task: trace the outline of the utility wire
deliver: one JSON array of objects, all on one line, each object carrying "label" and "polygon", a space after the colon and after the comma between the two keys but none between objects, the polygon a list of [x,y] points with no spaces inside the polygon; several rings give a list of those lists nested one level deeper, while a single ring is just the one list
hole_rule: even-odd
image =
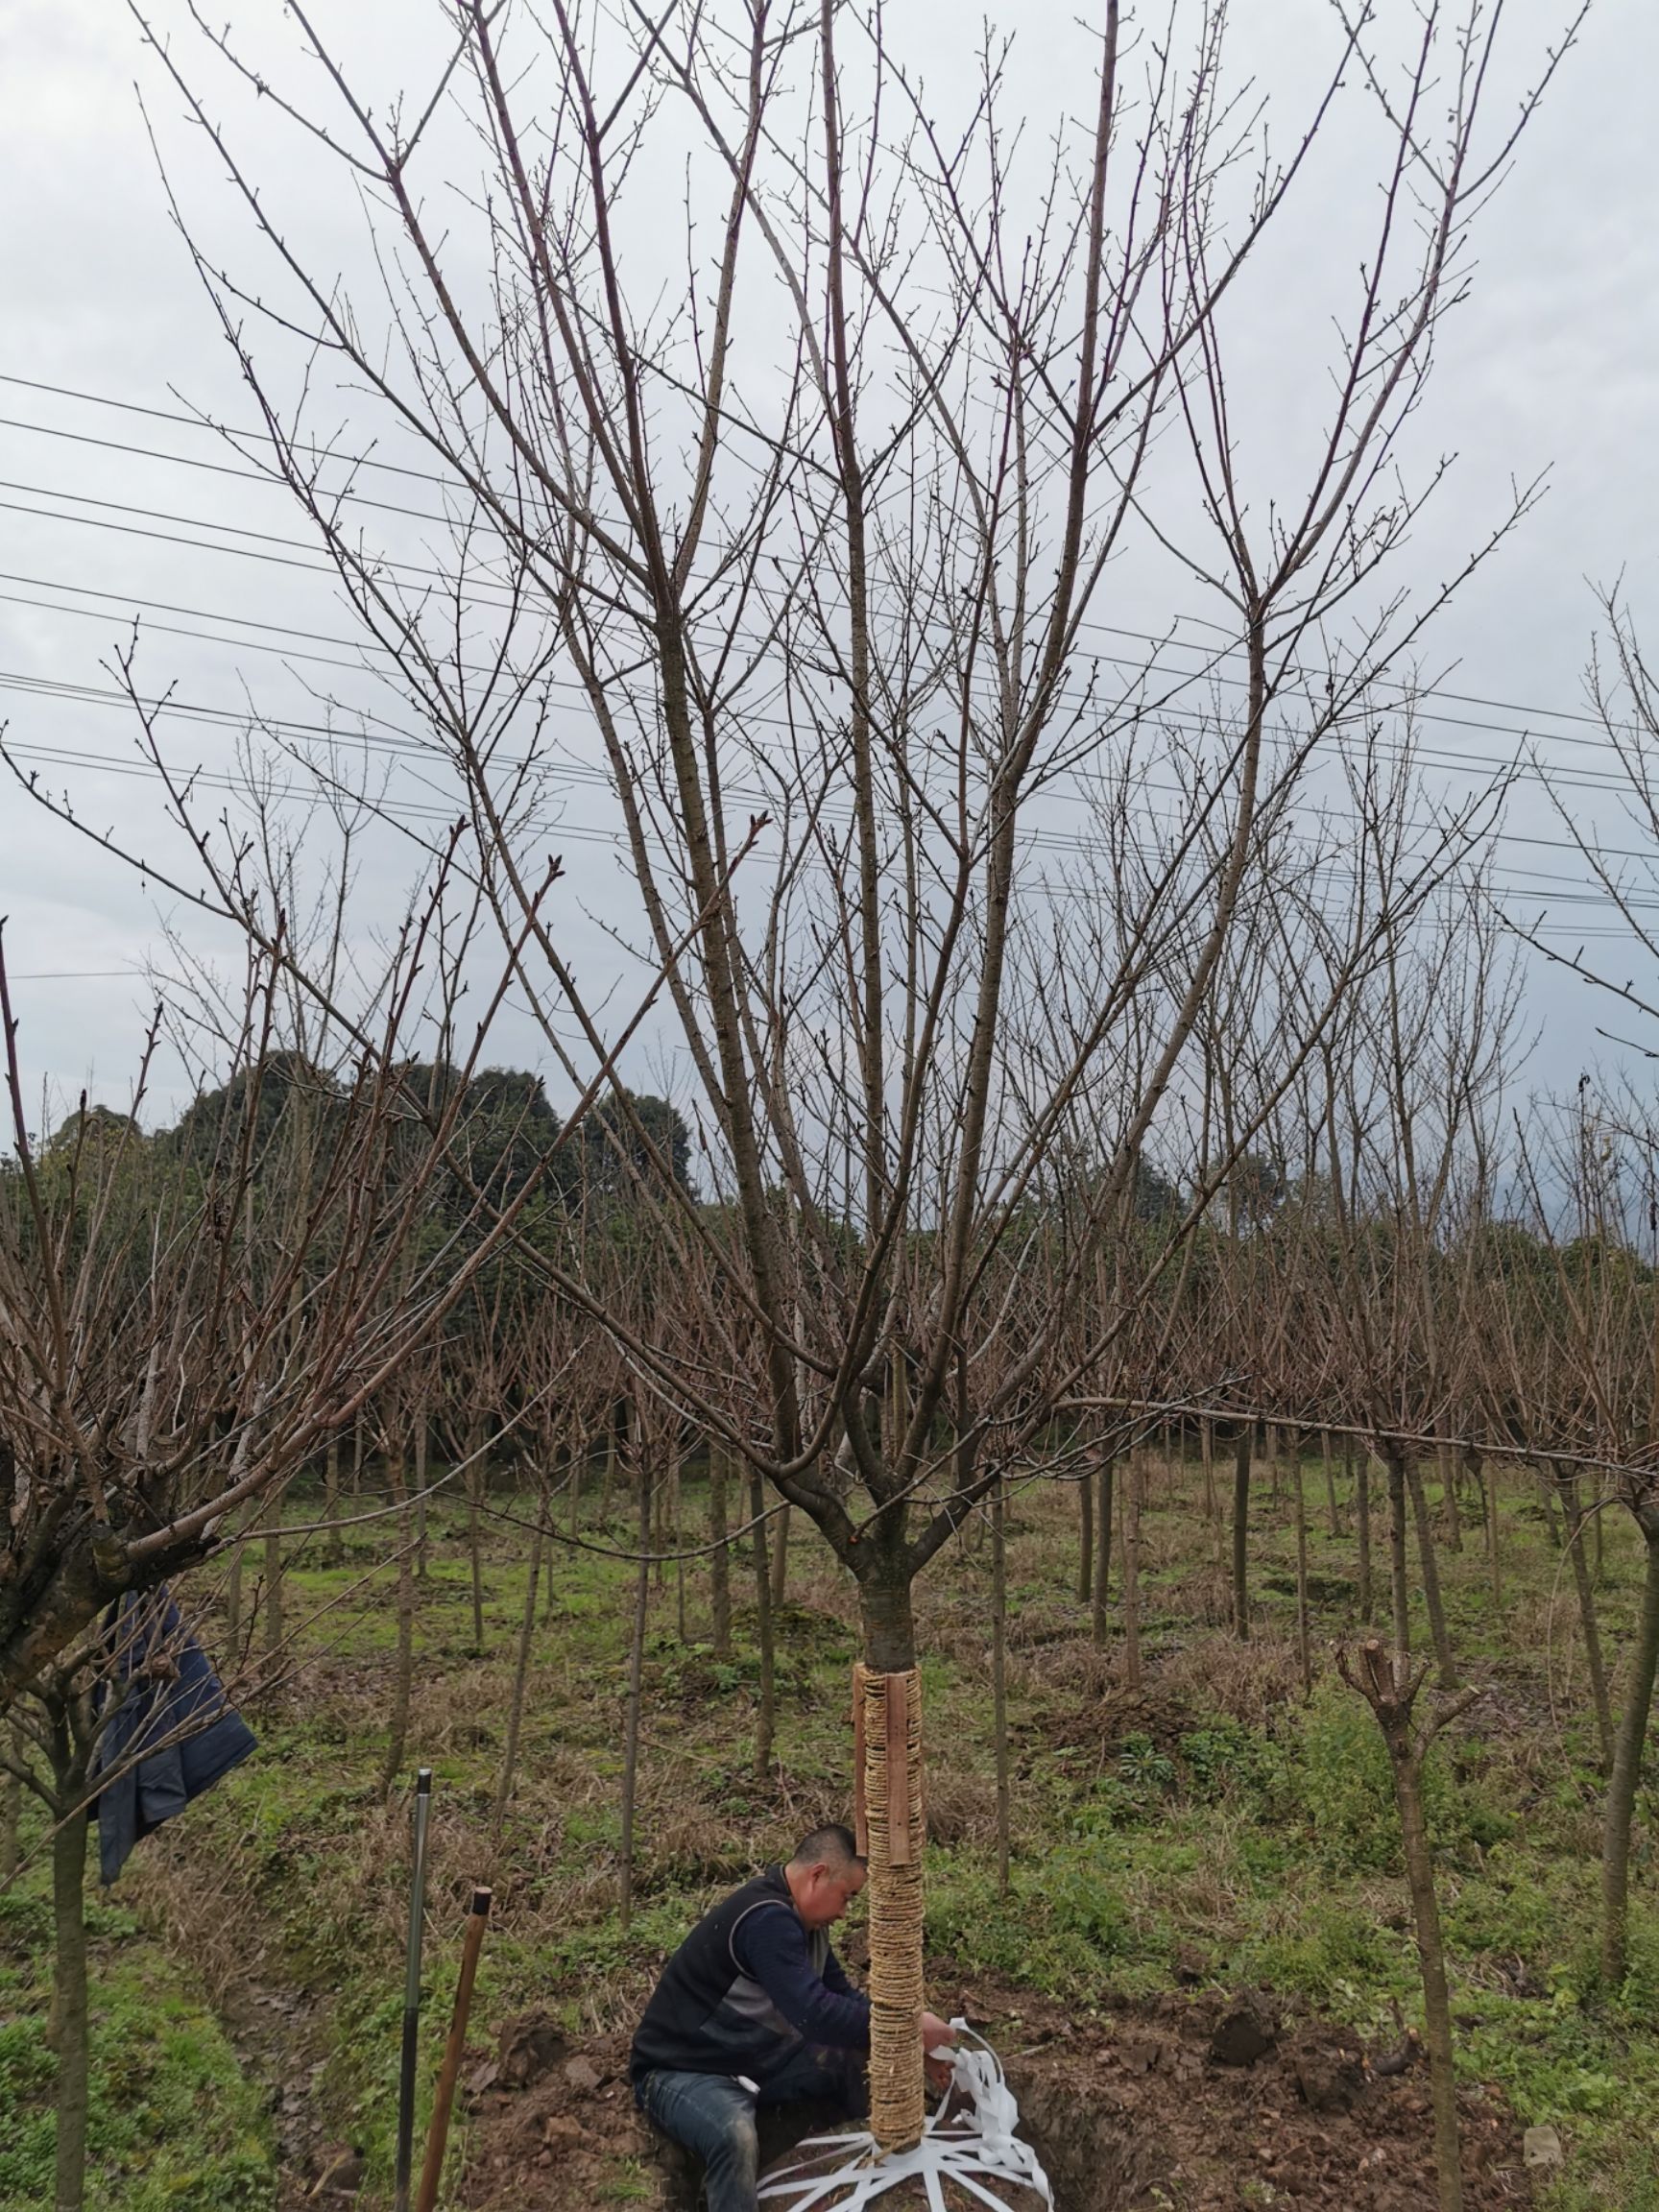
[{"label": "utility wire", "polygon": [[[269,430],[231,430],[188,413],[152,408],[108,395],[1,373],[0,383],[180,424],[196,432],[265,445],[272,444]],[[1601,730],[1600,718],[1593,712],[1513,701],[1459,691],[1445,685],[1415,686],[1398,684],[1400,703],[1416,707],[1422,700],[1438,699],[1532,719],[1539,717]],[[280,493],[287,489],[281,476],[261,469],[235,470],[227,464],[207,463],[121,442],[91,439],[81,433],[1,418],[10,426],[35,430],[182,466],[220,470],[260,482]],[[366,468],[383,470],[452,491],[461,489],[456,480],[440,473],[379,461],[370,454],[339,454],[332,448],[301,441],[292,450],[349,469]],[[1170,649],[1210,655],[1212,648],[1174,637],[1085,618],[1079,629]],[[453,517],[388,506],[383,510],[447,524]],[[1205,617],[1186,614],[1177,621],[1229,635]],[[337,494],[367,506],[385,507],[353,492]],[[1471,724],[1475,727],[1503,729],[1502,725]]]}]

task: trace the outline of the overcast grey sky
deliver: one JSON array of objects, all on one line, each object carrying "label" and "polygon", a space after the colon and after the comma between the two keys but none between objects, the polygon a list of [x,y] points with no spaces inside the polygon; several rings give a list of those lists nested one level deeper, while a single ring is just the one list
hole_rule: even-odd
[{"label": "overcast grey sky", "polygon": [[[137,84],[201,215],[216,188],[126,10],[113,0],[9,0],[0,94],[0,476],[6,556],[0,567],[0,680],[11,742],[90,818],[154,835],[154,805],[143,780],[115,772],[132,736],[102,662],[142,608],[146,678],[227,717],[179,736],[181,757],[223,768],[245,705],[303,720],[306,669],[283,653],[339,654],[350,625],[302,545],[301,523],[276,493],[185,465],[228,458],[196,428],[161,419],[188,400],[237,422],[250,412],[170,220],[134,87]],[[1590,585],[1623,574],[1630,605],[1659,637],[1659,510],[1652,480],[1659,427],[1659,183],[1651,155],[1651,87],[1659,78],[1659,12],[1650,0],[1601,0],[1479,233],[1474,298],[1448,325],[1423,430],[1428,445],[1458,456],[1454,481],[1416,532],[1407,569],[1428,587],[1480,537],[1512,481],[1550,471],[1549,497],[1436,630],[1426,662],[1455,692],[1506,704],[1500,709],[1445,702],[1433,743],[1447,758],[1511,751],[1525,729],[1575,782],[1574,805],[1614,830],[1607,797],[1578,786],[1606,765],[1576,714],[1595,610]],[[145,995],[134,979],[171,909],[8,789],[0,799],[0,902],[30,1077],[121,1101],[142,1028]],[[1347,244],[1333,212],[1373,188],[1363,150],[1336,137],[1276,247],[1281,311],[1246,335],[1237,397],[1269,454],[1299,429],[1283,357],[1327,313]],[[1605,930],[1609,911],[1580,902],[1582,871],[1540,792],[1524,787],[1511,804],[1500,870],[1521,909],[1566,932]],[[1257,0],[1237,10],[1234,53],[1293,108],[1329,42],[1332,15],[1316,0]],[[1033,115],[1069,98],[1076,0],[1031,0],[991,12],[1019,29],[1021,85]],[[574,793],[567,811],[568,942],[601,958],[606,872],[613,865],[597,799]],[[1532,975],[1528,1012],[1545,1033],[1545,1076],[1563,1082],[1597,1050],[1597,1010],[1577,987],[1546,971]],[[337,0],[323,12],[365,47],[416,60],[423,9],[413,0]],[[912,52],[936,40],[931,78],[946,98],[965,82],[960,11],[928,0],[897,9]],[[357,253],[355,211],[329,181],[290,167],[283,180],[325,250],[336,225],[342,263]],[[1527,0],[1512,5],[1514,54],[1535,54],[1562,11]],[[277,6],[221,0],[214,11],[258,38],[282,35]],[[540,1059],[527,1024],[507,1024],[496,1056]],[[396,906],[397,861],[387,860],[380,887],[387,914]]]}]

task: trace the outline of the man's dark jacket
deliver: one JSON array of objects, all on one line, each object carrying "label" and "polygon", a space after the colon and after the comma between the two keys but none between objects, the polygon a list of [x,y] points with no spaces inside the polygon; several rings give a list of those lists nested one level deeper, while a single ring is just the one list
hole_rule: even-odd
[{"label": "man's dark jacket", "polygon": [[748,2077],[760,2088],[805,2045],[866,2052],[869,2044],[870,2001],[852,1988],[830,1947],[827,1929],[807,1930],[797,1913],[782,1868],[774,1864],[728,1897],[702,1919],[667,1962],[634,2040],[630,2072],[635,2081],[655,2069]]},{"label": "man's dark jacket", "polygon": [[116,1700],[99,1745],[95,1774],[106,1774],[97,1801],[101,1879],[112,1884],[134,1844],[204,1791],[256,1747],[253,1735],[231,1707],[207,1657],[184,1628],[177,1606],[164,1588],[146,1599],[123,1599],[112,1635]]}]

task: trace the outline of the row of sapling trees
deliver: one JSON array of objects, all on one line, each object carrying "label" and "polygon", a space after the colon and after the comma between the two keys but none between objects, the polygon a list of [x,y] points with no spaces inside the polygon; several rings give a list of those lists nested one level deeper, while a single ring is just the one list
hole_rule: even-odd
[{"label": "row of sapling trees", "polygon": [[[1415,1713],[1425,1671],[1455,1693],[1461,1669],[1440,1594],[1437,1533],[1423,1467],[1438,1459],[1446,1542],[1460,1546],[1459,1473],[1475,1476],[1473,1516],[1488,1547],[1494,1612],[1502,1618],[1500,1480],[1534,1466],[1562,1504],[1563,1572],[1576,1599],[1592,1719],[1608,1781],[1603,1855],[1602,1966],[1609,1990],[1625,1973],[1630,1828],[1656,1665],[1652,1553],[1653,1349],[1659,1314],[1651,1244],[1654,1157],[1648,1132],[1606,1107],[1537,1105],[1523,1122],[1504,1094],[1504,1072],[1517,1051],[1514,975],[1478,885],[1438,902],[1346,996],[1340,1014],[1266,1126],[1268,1156],[1284,1165],[1270,1208],[1253,1222],[1237,1204],[1202,1245],[1186,1313],[1176,1316],[1170,1399],[1250,1438],[1263,1420],[1289,1431],[1298,1546],[1298,1632],[1304,1679],[1310,1671],[1300,1435],[1343,1432],[1375,1456],[1386,1474],[1390,1644],[1373,1642],[1345,1672],[1378,1716],[1395,1773],[1424,1972],[1443,2200],[1455,2202],[1458,2183],[1449,1995],[1421,1791],[1421,1762],[1435,1735],[1469,1700],[1460,1693]],[[1584,1481],[1628,1505],[1647,1540],[1648,1576],[1616,1727],[1589,1560]],[[1234,1499],[1234,1620],[1248,1633],[1249,1487],[1241,1481]],[[1414,1587],[1428,1615],[1433,1661],[1413,1668],[1410,1626]]]},{"label": "row of sapling trees", "polygon": [[[1385,574],[1436,471],[1403,490],[1401,432],[1421,402],[1439,316],[1463,291],[1468,227],[1521,127],[1485,121],[1497,18],[1430,4],[1400,26],[1337,7],[1326,90],[1272,144],[1224,45],[1224,11],[1199,3],[1153,40],[1110,0],[1063,82],[1089,91],[1039,147],[996,42],[955,117],[924,94],[888,24],[820,0],[747,0],[710,14],[461,5],[425,81],[403,84],[400,49],[349,62],[300,7],[294,47],[248,53],[187,7],[196,43],[143,23],[163,71],[221,160],[252,245],[195,256],[269,435],[260,446],[315,524],[368,637],[397,671],[427,765],[455,780],[467,877],[500,927],[552,1058],[583,1094],[616,1046],[616,1027],[564,956],[540,861],[538,745],[551,671],[579,687],[628,855],[628,902],[611,880],[606,919],[648,973],[661,971],[721,1213],[699,1210],[642,1123],[633,1127],[636,1205],[707,1303],[702,1336],[649,1327],[578,1247],[540,1256],[546,1284],[601,1325],[652,1394],[818,1526],[858,1589],[873,1962],[875,2132],[887,2148],[913,2143],[922,2126],[919,1683],[911,1585],[1066,1396],[1107,1367],[1141,1286],[1118,1259],[1124,1197],[1154,1124],[1183,1081],[1230,943],[1261,903],[1264,827],[1288,808],[1310,757],[1358,736],[1374,688],[1431,613]],[[1288,455],[1253,452],[1228,373],[1235,344],[1280,304],[1265,250],[1335,117],[1382,187],[1331,309],[1345,334],[1278,365],[1304,433]],[[305,405],[349,391],[354,445],[393,429],[421,443],[450,501],[423,554],[444,584],[407,592],[320,474]],[[292,127],[311,194],[332,166],[372,233],[375,286],[343,280],[241,135],[252,108]],[[1131,565],[1161,610],[1202,601],[1216,649],[1196,680],[1098,645]],[[998,1357],[1029,1214],[1053,1187],[1047,1164],[1081,1131],[1097,1170],[1081,1181],[1019,1358]],[[1099,916],[1047,875],[1040,839],[1061,822],[1123,869]],[[1083,1367],[1057,1356],[1080,1300],[1110,1302]],[[908,1801],[888,1799],[887,1732],[905,1732]],[[1211,1172],[1248,1130],[1211,1122]],[[687,178],[681,234],[665,216],[668,174]],[[1347,985],[1304,1011],[1311,1044]],[[247,923],[220,879],[201,895]]]}]

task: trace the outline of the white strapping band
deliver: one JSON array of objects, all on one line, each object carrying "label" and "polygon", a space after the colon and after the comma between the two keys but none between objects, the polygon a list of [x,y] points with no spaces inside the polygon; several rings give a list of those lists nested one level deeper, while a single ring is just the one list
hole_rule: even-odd
[{"label": "white strapping band", "polygon": [[994,2212],[1012,2212],[985,2181],[1016,2181],[1053,2210],[1052,2191],[1033,2150],[1017,2137],[1018,2108],[995,2052],[959,2018],[951,2024],[959,2038],[957,2045],[930,2055],[953,2065],[951,2091],[965,2102],[949,2119],[951,2092],[926,2120],[921,2142],[911,2151],[882,2154],[868,2130],[808,2137],[797,2149],[806,2156],[769,2178],[758,2193],[762,2200],[778,2200],[781,2212],[860,2212],[905,2180],[922,2179],[931,2212],[948,2212],[941,2185],[947,2178]]}]

